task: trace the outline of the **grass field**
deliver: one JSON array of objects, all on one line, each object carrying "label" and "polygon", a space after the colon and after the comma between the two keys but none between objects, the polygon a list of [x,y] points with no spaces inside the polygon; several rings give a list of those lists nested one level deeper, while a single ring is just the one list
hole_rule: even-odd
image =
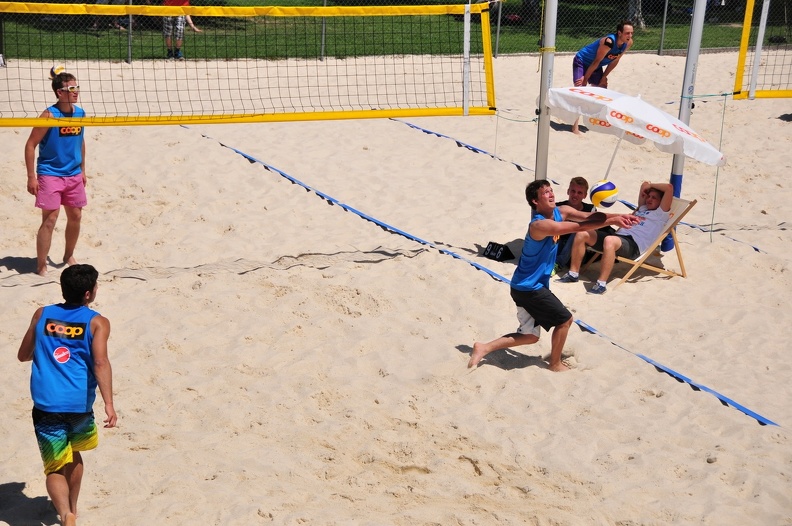
[{"label": "grass field", "polygon": [[[190,59],[225,59],[252,58],[275,59],[328,56],[460,53],[461,47],[462,21],[455,16],[297,18],[285,17],[194,17],[193,21],[204,32],[196,33],[186,30],[184,49]],[[131,32],[112,29],[112,18],[99,19],[100,30],[92,30],[96,17],[84,16],[13,14],[1,14],[3,55],[8,59],[18,58],[48,60],[133,60],[162,58],[164,51],[160,17],[135,16]],[[618,2],[565,2],[559,6],[556,48],[557,52],[573,52],[609,31],[613,20],[618,20],[623,8]],[[502,13],[492,12],[492,43],[496,53],[532,53],[540,50],[540,16],[526,9],[527,3],[504,3]],[[663,35],[661,18],[656,14],[646,14],[647,29],[636,29],[633,50],[658,50],[663,38],[663,49],[686,49],[689,33],[690,16],[687,9],[676,8],[670,13]],[[742,29],[739,13],[733,12],[716,23],[707,22],[701,42],[703,48],[732,48],[738,46]],[[283,6],[310,6],[306,0],[285,0],[268,3]],[[481,53],[481,32],[474,28],[472,52]],[[227,1],[228,6],[251,6],[267,4],[250,0]],[[208,5],[211,0],[193,0],[192,6]],[[128,26],[128,17],[117,19],[124,27]],[[444,37],[440,35],[460,35],[456,37]]]}]

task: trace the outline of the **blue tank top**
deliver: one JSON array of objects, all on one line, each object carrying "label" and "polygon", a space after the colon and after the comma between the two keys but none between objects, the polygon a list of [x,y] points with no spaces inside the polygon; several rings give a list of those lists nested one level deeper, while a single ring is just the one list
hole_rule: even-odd
[{"label": "blue tank top", "polygon": [[[530,235],[530,225],[525,237],[520,260],[511,280],[511,288],[527,291],[538,290],[543,287],[549,288],[549,282],[555,263],[557,251],[558,236],[546,237],[540,241],[534,240]],[[564,218],[556,207],[553,212],[553,220],[560,223]],[[546,219],[542,214],[534,213],[530,222]]]},{"label": "blue tank top", "polygon": [[[583,63],[586,68],[590,66],[596,58],[601,39],[598,39],[579,50],[576,55]],[[602,60],[598,66],[606,66],[621,55],[625,50],[628,43],[626,42],[620,46],[617,45],[617,39],[616,34],[610,34],[605,38],[610,38],[613,42],[611,49],[607,55]]]},{"label": "blue tank top", "polygon": [[[49,128],[39,145],[36,174],[43,175],[65,177],[75,176],[81,174],[82,154],[82,149],[84,134],[84,126],[67,125]],[[47,109],[56,118],[72,117],[79,118],[86,116],[84,110],[75,105],[73,115],[68,115],[61,112],[55,104]]]},{"label": "blue tank top", "polygon": [[91,352],[92,335],[90,327],[91,320],[99,314],[87,307],[67,304],[45,306],[35,329],[35,345],[30,386],[35,408],[49,412],[67,412],[82,413],[91,412],[96,396],[97,383],[93,370],[93,358]]}]

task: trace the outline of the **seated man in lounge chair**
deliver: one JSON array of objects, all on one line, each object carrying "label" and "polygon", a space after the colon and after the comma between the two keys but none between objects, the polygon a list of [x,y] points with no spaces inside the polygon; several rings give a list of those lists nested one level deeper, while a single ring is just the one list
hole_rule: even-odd
[{"label": "seated man in lounge chair", "polygon": [[646,181],[641,184],[638,201],[638,209],[633,213],[641,218],[641,222],[624,232],[609,233],[591,230],[577,233],[574,238],[569,272],[556,281],[562,283],[574,283],[578,281],[580,268],[588,245],[603,252],[600,273],[597,282],[588,292],[592,294],[604,294],[606,290],[606,283],[615,263],[616,255],[634,259],[644,252],[661,233],[668,219],[673,199],[673,186],[669,183],[653,183]]}]

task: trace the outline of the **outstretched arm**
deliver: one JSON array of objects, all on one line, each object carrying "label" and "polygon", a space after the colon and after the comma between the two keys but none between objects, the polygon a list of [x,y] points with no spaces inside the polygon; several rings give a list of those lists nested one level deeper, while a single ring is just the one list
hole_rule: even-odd
[{"label": "outstretched arm", "polygon": [[105,407],[106,418],[104,421],[106,428],[110,428],[115,427],[117,420],[117,415],[114,409],[112,379],[112,370],[108,355],[107,344],[110,332],[110,324],[108,319],[100,315],[96,315],[91,322],[91,329],[93,334],[92,349],[91,348],[94,364],[94,372]]},{"label": "outstretched arm", "polygon": [[581,213],[586,216],[579,221],[567,220],[560,222],[548,219],[544,219],[532,222],[529,228],[531,237],[538,241],[546,237],[599,229],[605,226],[617,226],[621,228],[630,228],[635,224],[640,223],[640,218],[631,214],[608,214],[601,212],[593,212],[589,213]]}]

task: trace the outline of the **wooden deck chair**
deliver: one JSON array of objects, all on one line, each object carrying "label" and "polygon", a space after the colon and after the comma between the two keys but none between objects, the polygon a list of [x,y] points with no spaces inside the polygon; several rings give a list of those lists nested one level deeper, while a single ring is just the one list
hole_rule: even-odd
[{"label": "wooden deck chair", "polygon": [[[614,287],[615,288],[627,281],[638,268],[645,268],[669,276],[686,277],[686,273],[680,247],[675,234],[675,227],[697,202],[696,200],[688,201],[680,198],[674,197],[670,211],[670,215],[662,232],[650,246],[640,255],[635,259],[626,258],[621,256],[616,256],[617,261],[628,263],[632,266]],[[655,266],[647,263],[647,258],[651,257],[670,232],[673,239],[680,270],[679,272]],[[582,270],[584,270],[602,256],[602,252],[589,247],[587,249],[596,253],[586,264]]]}]

